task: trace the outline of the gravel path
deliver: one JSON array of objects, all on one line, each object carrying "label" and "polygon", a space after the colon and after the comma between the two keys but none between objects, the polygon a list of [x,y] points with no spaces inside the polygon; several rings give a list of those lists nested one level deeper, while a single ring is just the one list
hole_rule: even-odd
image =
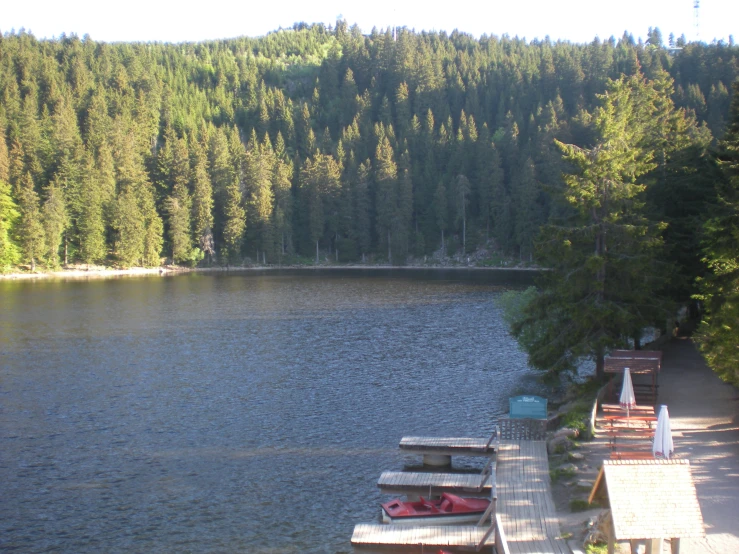
[{"label": "gravel path", "polygon": [[659,379],[659,403],[668,406],[677,457],[689,460],[706,529],[706,540],[681,540],[681,554],[698,554],[711,553],[722,554],[739,553],[739,390],[721,381],[707,366],[703,358],[690,339],[675,338],[664,349],[662,369]]}]

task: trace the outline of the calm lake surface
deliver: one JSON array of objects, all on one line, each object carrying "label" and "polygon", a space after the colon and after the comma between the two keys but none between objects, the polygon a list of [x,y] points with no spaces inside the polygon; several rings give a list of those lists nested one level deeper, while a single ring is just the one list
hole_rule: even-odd
[{"label": "calm lake surface", "polygon": [[[509,337],[495,301],[507,276],[485,272],[284,271],[85,281],[0,282],[0,552],[179,552],[336,553],[352,551],[350,540],[355,523],[379,520],[379,503],[389,500],[375,486],[381,472],[419,466],[420,459],[399,454],[398,440],[405,434],[487,436],[514,394],[541,392],[516,343]],[[468,471],[482,467],[478,459],[455,461],[455,470]]]}]

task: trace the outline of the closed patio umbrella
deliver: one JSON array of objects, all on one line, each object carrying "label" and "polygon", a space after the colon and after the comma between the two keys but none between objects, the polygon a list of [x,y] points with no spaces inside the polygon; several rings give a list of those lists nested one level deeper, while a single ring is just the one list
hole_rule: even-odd
[{"label": "closed patio umbrella", "polygon": [[627,409],[627,416],[628,418],[629,409],[636,406],[636,400],[629,368],[625,368],[622,389],[620,397],[620,407]]},{"label": "closed patio umbrella", "polygon": [[671,430],[671,426],[667,406],[663,404],[660,408],[652,449],[655,458],[660,458],[669,459],[674,452],[674,445]]}]

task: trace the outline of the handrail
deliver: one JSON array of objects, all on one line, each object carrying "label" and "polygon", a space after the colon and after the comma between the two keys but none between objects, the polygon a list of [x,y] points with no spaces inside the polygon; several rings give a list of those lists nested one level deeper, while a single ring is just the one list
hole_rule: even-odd
[{"label": "handrail", "polygon": [[[491,498],[489,506],[478,521],[476,525],[478,527],[482,525],[484,521],[490,517],[491,513],[495,510],[497,500],[491,493]],[[494,522],[491,520],[491,524]]]},{"label": "handrail", "polygon": [[485,543],[492,533],[496,532],[496,538],[497,534],[496,530],[497,526],[497,516],[496,520],[492,521],[490,526],[488,530],[486,531],[478,544],[475,548],[475,552],[480,552],[484,546]]},{"label": "handrail", "polygon": [[476,492],[479,492],[483,490],[484,486],[493,474],[492,468],[493,458],[490,458],[486,464],[481,472],[481,479]]},{"label": "handrail", "polygon": [[496,424],[495,427],[494,431],[484,448],[484,450],[487,450],[490,446],[492,442],[500,437],[500,432],[499,425]]},{"label": "handrail", "polygon": [[495,549],[498,554],[510,554],[510,551],[507,542],[506,536],[501,524],[500,518],[498,514],[496,514],[495,519]]}]

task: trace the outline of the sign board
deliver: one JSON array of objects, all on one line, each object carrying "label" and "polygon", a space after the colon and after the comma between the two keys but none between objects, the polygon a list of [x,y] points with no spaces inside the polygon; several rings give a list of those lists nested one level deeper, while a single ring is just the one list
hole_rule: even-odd
[{"label": "sign board", "polygon": [[542,397],[525,395],[509,398],[509,417],[512,419],[520,418],[539,419],[547,419],[547,399]]}]

